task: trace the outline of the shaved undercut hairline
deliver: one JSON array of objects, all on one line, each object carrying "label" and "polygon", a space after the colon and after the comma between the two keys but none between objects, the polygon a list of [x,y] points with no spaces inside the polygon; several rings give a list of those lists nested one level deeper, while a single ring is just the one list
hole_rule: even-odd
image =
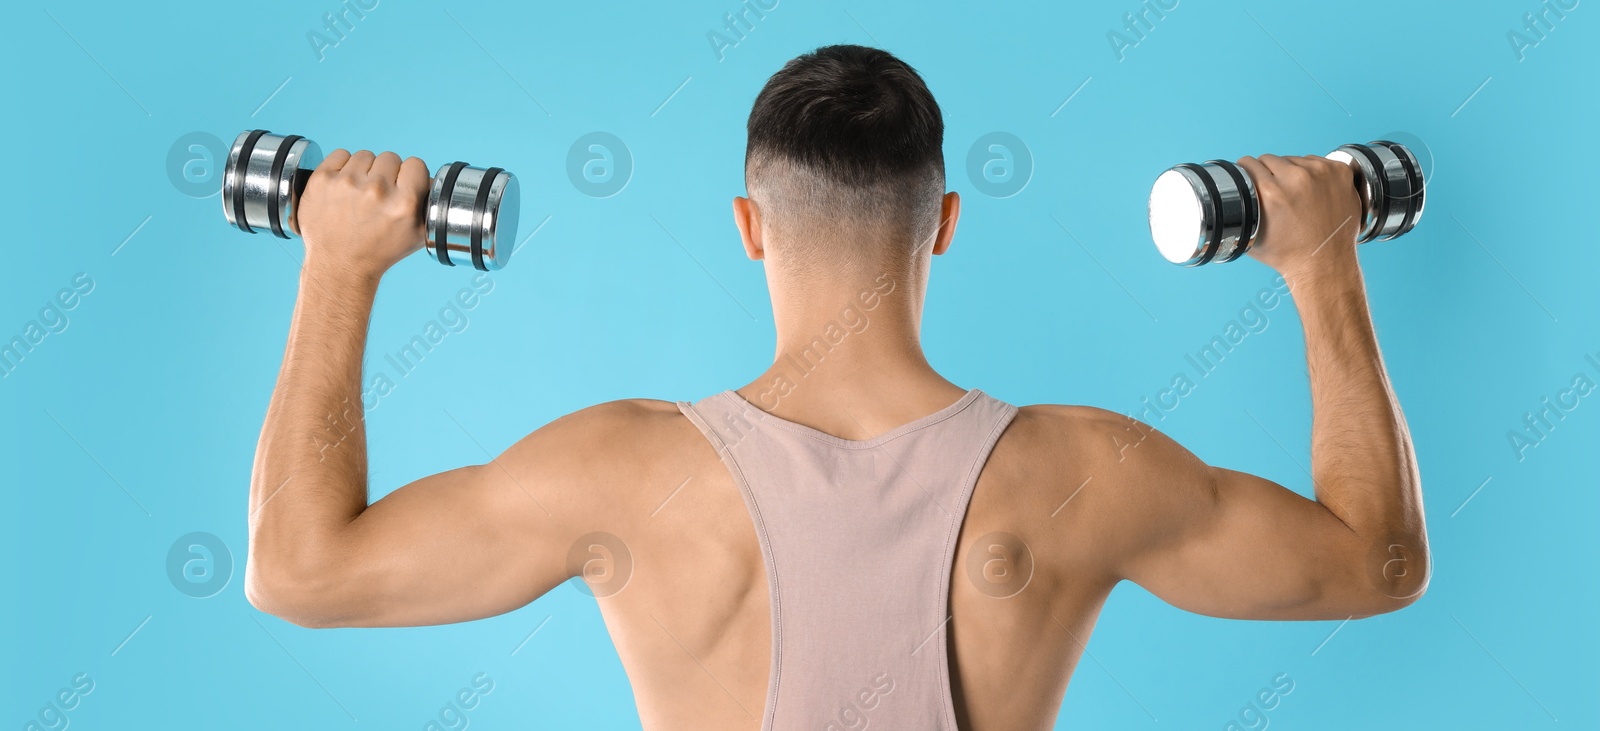
[{"label": "shaved undercut hairline", "polygon": [[759,208],[764,226],[778,238],[776,246],[789,248],[799,255],[790,260],[810,259],[822,267],[886,262],[907,263],[919,248],[925,248],[939,228],[945,184],[943,164],[931,164],[920,170],[868,183],[845,183],[805,164],[768,154],[756,154],[746,162],[746,186],[751,199]]}]

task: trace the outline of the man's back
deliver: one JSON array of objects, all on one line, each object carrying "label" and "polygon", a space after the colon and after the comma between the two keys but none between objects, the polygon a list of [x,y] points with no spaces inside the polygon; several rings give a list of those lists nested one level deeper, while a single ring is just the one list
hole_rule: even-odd
[{"label": "man's back", "polygon": [[[701,428],[674,402],[639,399],[612,402],[566,418],[592,422],[582,429],[611,435],[587,459],[616,467],[606,479],[618,490],[603,497],[621,519],[579,550],[589,563],[586,574],[631,682],[645,728],[755,729],[764,716],[771,687],[772,619],[769,574],[752,511],[741,494],[738,459],[722,459],[761,429],[814,429],[778,416],[732,421],[720,417],[756,407],[731,392],[706,399],[727,405]],[[946,645],[950,696],[961,729],[1050,728],[1100,608],[1116,581],[1107,569],[1120,543],[1106,531],[1129,506],[1119,499],[1115,439],[1128,420],[1094,408],[1037,404],[1005,413],[992,406],[980,421],[1002,429],[977,466],[969,504],[958,514],[959,538],[946,554],[927,555],[927,564],[947,567],[949,623],[904,624],[894,642],[904,642],[906,656]],[[870,489],[897,471],[922,475],[924,508],[960,511],[959,501],[939,500],[934,476],[895,440],[853,439],[837,452],[868,450],[883,473],[828,485],[766,484],[763,489]],[[911,728],[891,714],[891,689],[881,701],[841,696],[835,704],[812,707],[815,728],[852,728],[852,712],[885,728]],[[966,394],[946,407],[895,425],[874,415],[899,410],[892,404],[858,406],[851,421],[890,427],[860,430],[855,437],[900,434],[976,399]],[[851,565],[807,567],[825,572],[881,571],[882,556],[862,555]],[[879,673],[860,668],[812,669],[839,672],[866,691]],[[838,641],[839,637],[783,639],[790,644]],[[858,524],[870,515],[836,515],[839,521]],[[902,527],[882,525],[883,536],[892,541]],[[786,412],[807,411],[797,395]],[[817,534],[817,549],[839,537]],[[877,609],[854,607],[865,621]]]}]

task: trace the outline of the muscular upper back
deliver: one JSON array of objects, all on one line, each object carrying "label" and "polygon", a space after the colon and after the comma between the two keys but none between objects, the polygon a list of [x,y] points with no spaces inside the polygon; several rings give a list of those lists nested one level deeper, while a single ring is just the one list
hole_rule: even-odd
[{"label": "muscular upper back", "polygon": [[[583,447],[574,462],[603,465],[588,498],[573,506],[584,518],[566,532],[584,534],[592,545],[619,544],[625,556],[613,545],[588,554],[615,564],[597,567],[588,578],[631,683],[645,728],[758,729],[767,692],[772,643],[767,577],[754,527],[737,485],[712,445],[670,401],[626,400],[597,406],[587,417],[594,425],[581,431],[609,437]],[[1120,495],[1113,437],[1126,420],[1096,409],[1061,406],[1023,406],[998,440],[978,478],[961,530],[951,577],[949,641],[952,693],[963,729],[1047,729],[1054,721],[1070,675],[1115,578],[1112,556],[1121,539],[1115,526],[1128,501]]]}]

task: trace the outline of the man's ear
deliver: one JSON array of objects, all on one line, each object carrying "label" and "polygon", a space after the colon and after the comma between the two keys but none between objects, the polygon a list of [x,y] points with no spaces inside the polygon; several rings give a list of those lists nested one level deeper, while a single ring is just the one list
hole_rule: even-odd
[{"label": "man's ear", "polygon": [[758,205],[746,197],[736,196],[733,200],[733,210],[735,223],[739,231],[743,246],[749,259],[760,260],[764,258],[764,246],[761,233],[761,214]]},{"label": "man's ear", "polygon": [[958,193],[952,191],[945,194],[942,200],[940,222],[935,237],[932,253],[936,255],[942,255],[950,247],[960,213],[960,199]]}]

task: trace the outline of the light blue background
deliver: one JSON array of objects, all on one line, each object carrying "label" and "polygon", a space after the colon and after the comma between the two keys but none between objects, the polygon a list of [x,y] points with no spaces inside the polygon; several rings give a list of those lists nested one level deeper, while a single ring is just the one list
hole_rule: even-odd
[{"label": "light blue background", "polygon": [[[1584,355],[1600,353],[1595,225],[1597,9],[1582,3],[1520,61],[1507,39],[1535,1],[1396,4],[1369,0],[1325,6],[1183,0],[1119,61],[1106,37],[1138,3],[851,3],[783,1],[719,62],[705,36],[737,2],[494,4],[382,1],[320,62],[306,38],[335,0],[271,4],[53,2],[7,9],[8,264],[0,268],[0,338],[11,339],[80,271],[97,286],[0,385],[3,542],[0,728],[20,728],[79,672],[97,683],[69,717],[73,728],[420,728],[480,672],[496,686],[469,715],[473,728],[625,728],[638,726],[627,681],[592,600],[567,586],[515,613],[465,625],[397,630],[304,630],[252,609],[241,594],[248,472],[295,296],[299,243],[229,232],[217,199],[179,193],[165,164],[173,141],[198,130],[226,139],[251,126],[308,135],[322,143],[505,166],[522,177],[524,235],[548,217],[459,333],[451,335],[369,415],[374,497],[424,475],[484,459],[555,416],[622,396],[690,400],[749,381],[769,363],[774,331],[760,266],[742,258],[727,201],[742,190],[743,123],[760,84],[788,58],[823,43],[881,44],[920,69],[945,110],[949,186],[966,200],[955,247],[935,264],[924,329],[929,359],[953,380],[1015,403],[1072,402],[1128,411],[1158,392],[1273,276],[1253,260],[1189,271],[1162,263],[1147,239],[1144,196],[1156,174],[1174,162],[1265,153],[1311,154],[1401,129],[1426,139],[1437,159],[1425,219],[1411,235],[1362,251],[1383,351],[1420,455],[1436,569],[1430,593],[1405,612],[1349,623],[1250,623],[1189,616],[1126,584],[1113,593],[1065,700],[1058,728],[1223,728],[1280,672],[1296,685],[1267,716],[1275,729],[1597,728],[1594,604],[1600,395],[1590,395],[1520,462],[1506,434],[1581,373],[1600,382]],[[1255,472],[1308,491],[1309,400],[1298,321],[1285,305],[1157,425],[1213,464]],[[416,335],[471,274],[414,258],[385,280],[371,332],[369,367]],[[636,170],[621,194],[598,200],[576,191],[563,166],[572,140],[602,129],[629,145]],[[988,131],[1012,132],[1030,147],[1034,173],[1022,193],[1000,200],[980,194],[964,170],[969,145]],[[180,594],[165,575],[168,547],[191,530],[220,536],[236,563],[225,590],[206,600]]]}]

